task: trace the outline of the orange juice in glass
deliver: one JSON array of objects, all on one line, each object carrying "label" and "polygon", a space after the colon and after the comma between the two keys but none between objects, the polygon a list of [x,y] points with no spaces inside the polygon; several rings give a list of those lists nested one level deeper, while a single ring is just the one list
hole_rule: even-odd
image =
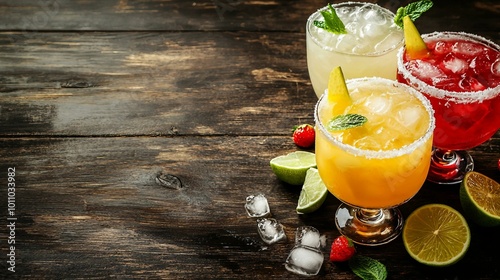
[{"label": "orange juice in glass", "polygon": [[433,110],[428,100],[421,94],[408,86],[388,79],[371,77],[347,80],[346,84],[352,101],[340,114],[357,114],[367,118],[367,122],[360,126],[337,131],[330,131],[330,122],[335,116],[333,106],[328,98],[328,90],[319,100],[315,109],[316,135],[315,150],[318,170],[323,181],[330,192],[342,202],[336,212],[336,225],[340,232],[359,244],[368,245],[379,245],[389,242],[398,236],[402,228],[403,220],[400,212],[396,207],[406,202],[416,194],[424,183],[429,169],[432,146],[432,136],[434,128]]}]

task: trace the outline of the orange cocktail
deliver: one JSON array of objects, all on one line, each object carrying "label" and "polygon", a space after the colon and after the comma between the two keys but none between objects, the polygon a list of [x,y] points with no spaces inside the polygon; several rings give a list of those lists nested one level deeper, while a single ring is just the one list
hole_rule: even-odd
[{"label": "orange cocktail", "polygon": [[[317,102],[315,115],[316,127],[316,139],[315,146],[317,167],[323,181],[332,194],[347,205],[357,208],[345,215],[348,217],[361,216],[370,212],[374,215],[382,215],[383,209],[392,209],[408,200],[416,194],[424,183],[429,169],[432,147],[432,134],[434,127],[433,111],[429,102],[424,96],[415,90],[398,82],[380,78],[361,78],[346,81],[351,102],[346,105],[340,115],[354,114],[364,116],[368,119],[362,126],[336,131],[329,130],[329,122],[339,111],[327,96],[328,92]],[[376,243],[381,240],[370,241],[366,243]],[[389,217],[398,213],[388,213]],[[337,227],[342,227],[337,220]],[[359,243],[365,243],[362,239]]]}]

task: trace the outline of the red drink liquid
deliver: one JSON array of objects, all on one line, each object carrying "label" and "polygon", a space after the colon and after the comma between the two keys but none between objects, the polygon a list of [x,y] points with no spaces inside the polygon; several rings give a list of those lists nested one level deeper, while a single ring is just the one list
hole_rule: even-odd
[{"label": "red drink liquid", "polygon": [[398,81],[412,86],[424,94],[430,101],[435,111],[436,126],[433,145],[438,148],[449,150],[465,150],[478,146],[490,138],[500,127],[500,47],[492,42],[472,34],[448,32],[438,32],[422,36],[430,52],[430,56],[422,59],[409,61],[403,49],[398,55]]}]

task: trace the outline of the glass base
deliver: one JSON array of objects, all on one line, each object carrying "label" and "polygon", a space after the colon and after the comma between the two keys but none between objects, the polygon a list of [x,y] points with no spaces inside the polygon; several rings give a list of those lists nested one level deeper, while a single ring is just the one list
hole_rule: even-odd
[{"label": "glass base", "polygon": [[403,227],[403,218],[401,213],[397,208],[383,209],[364,209],[351,206],[343,203],[337,209],[335,220],[337,228],[341,234],[349,238],[354,242],[361,245],[373,246],[387,244],[399,236]]},{"label": "glass base", "polygon": [[472,158],[468,152],[464,151],[459,151],[443,150],[435,148],[432,153],[430,169],[427,178],[428,181],[438,184],[456,184],[462,181],[466,173],[472,171],[474,167],[474,163]]}]

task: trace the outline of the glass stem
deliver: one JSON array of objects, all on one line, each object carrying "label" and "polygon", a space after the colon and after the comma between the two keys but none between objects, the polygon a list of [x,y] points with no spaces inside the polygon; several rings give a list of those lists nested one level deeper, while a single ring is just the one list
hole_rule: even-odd
[{"label": "glass stem", "polygon": [[459,158],[455,152],[451,150],[446,150],[436,149],[434,152],[433,157],[433,161],[440,165],[441,166],[456,166],[458,163]]},{"label": "glass stem", "polygon": [[361,208],[356,214],[356,217],[362,222],[368,224],[376,224],[383,220],[384,219],[384,215],[382,209],[365,209]]},{"label": "glass stem", "polygon": [[466,173],[473,170],[474,165],[472,157],[465,151],[443,150],[438,148],[434,148],[431,158],[431,164],[427,178],[427,180],[438,184],[453,184],[461,182]]}]

